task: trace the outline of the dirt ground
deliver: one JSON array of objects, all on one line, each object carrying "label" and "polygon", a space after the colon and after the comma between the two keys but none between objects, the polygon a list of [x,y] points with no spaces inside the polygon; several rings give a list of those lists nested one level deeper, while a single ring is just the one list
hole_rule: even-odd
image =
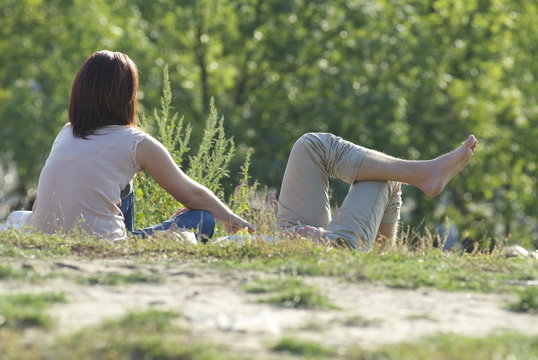
[{"label": "dirt ground", "polygon": [[[282,308],[257,302],[263,295],[246,293],[242,287],[245,282],[255,277],[267,275],[250,271],[222,270],[192,262],[177,262],[143,263],[138,260],[26,260],[4,259],[1,263],[9,263],[12,267],[31,266],[42,274],[59,273],[63,275],[36,283],[9,281],[0,281],[0,293],[38,292],[63,292],[67,295],[68,303],[54,305],[50,311],[57,320],[57,331],[65,333],[121,315],[128,311],[152,308],[175,310],[185,316],[177,321],[200,339],[225,345],[233,350],[267,355],[267,345],[284,335],[292,335],[302,339],[318,341],[342,350],[355,345],[370,348],[383,344],[414,340],[424,336],[450,332],[479,337],[505,330],[538,335],[538,316],[515,313],[505,309],[506,302],[516,299],[513,294],[481,294],[420,289],[416,290],[396,289],[369,283],[349,283],[336,278],[308,277],[304,281],[317,286],[340,310],[311,310]],[[164,283],[110,286],[77,284],[72,278],[81,275],[113,273],[128,274],[138,271],[163,274]]]}]

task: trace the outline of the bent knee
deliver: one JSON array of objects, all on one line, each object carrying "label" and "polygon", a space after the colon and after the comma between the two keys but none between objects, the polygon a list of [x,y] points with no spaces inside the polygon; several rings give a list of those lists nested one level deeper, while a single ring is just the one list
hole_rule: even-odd
[{"label": "bent knee", "polygon": [[215,227],[215,219],[213,215],[209,211],[203,210],[189,210],[190,216],[195,220],[197,224],[196,229],[198,238],[203,242],[205,242],[213,236]]},{"label": "bent knee", "polygon": [[333,143],[335,139],[339,139],[340,138],[331,133],[315,132],[310,132],[304,134],[298,138],[293,147],[294,150],[313,149],[317,152],[321,151],[323,149],[327,148],[328,144]]},{"label": "bent knee", "polygon": [[340,138],[335,135],[331,133],[323,132],[308,132],[299,137],[296,143],[305,143],[303,142],[309,143],[321,141],[326,141],[329,139],[336,138]]},{"label": "bent knee", "polygon": [[317,135],[319,134],[317,133],[309,132],[311,133],[306,133],[304,134],[295,141],[294,147],[301,147],[308,146],[319,140],[319,139]]}]

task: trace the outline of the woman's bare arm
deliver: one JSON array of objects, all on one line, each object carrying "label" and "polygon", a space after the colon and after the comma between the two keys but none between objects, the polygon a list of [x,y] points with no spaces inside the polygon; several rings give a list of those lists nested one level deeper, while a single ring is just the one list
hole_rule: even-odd
[{"label": "woman's bare arm", "polygon": [[182,204],[191,209],[208,210],[218,220],[223,222],[228,232],[235,232],[242,228],[247,228],[252,231],[253,229],[252,225],[232,212],[229,208],[208,189],[187,176],[177,165],[166,148],[159,142],[151,137],[140,142],[137,147],[135,160],[139,166],[155,179],[156,182]]}]

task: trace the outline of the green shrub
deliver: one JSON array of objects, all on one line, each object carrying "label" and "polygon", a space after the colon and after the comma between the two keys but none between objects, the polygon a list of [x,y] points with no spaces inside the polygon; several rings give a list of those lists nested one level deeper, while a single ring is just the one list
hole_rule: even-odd
[{"label": "green shrub", "polygon": [[[229,165],[235,153],[235,145],[232,138],[226,136],[224,128],[224,118],[218,115],[213,98],[210,103],[210,112],[205,124],[202,137],[198,145],[198,150],[193,155],[189,143],[191,139],[192,128],[190,124],[186,124],[183,117],[178,118],[178,113],[173,113],[168,67],[164,67],[163,90],[160,109],[154,109],[152,115],[142,115],[140,124],[169,150],[175,162],[192,178],[207,187],[222,199],[224,198],[223,185],[223,180],[229,176]],[[174,199],[149,176],[140,173],[135,182],[137,228],[142,228],[161,222],[183,206]],[[249,149],[242,170],[242,180],[235,194],[230,197],[232,210],[244,215],[249,209],[247,201],[252,194],[254,187],[249,186],[248,182],[249,178],[248,171],[250,163],[251,152]]]}]

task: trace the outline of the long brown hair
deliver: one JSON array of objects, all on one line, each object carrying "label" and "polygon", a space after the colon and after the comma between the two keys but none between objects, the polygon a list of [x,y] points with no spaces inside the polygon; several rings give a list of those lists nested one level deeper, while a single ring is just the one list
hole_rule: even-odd
[{"label": "long brown hair", "polygon": [[136,126],[138,82],[138,72],[135,64],[126,54],[104,50],[96,52],[87,58],[79,70],[73,82],[69,107],[69,118],[74,136],[86,139],[90,135],[103,126],[112,125],[127,125]]}]

